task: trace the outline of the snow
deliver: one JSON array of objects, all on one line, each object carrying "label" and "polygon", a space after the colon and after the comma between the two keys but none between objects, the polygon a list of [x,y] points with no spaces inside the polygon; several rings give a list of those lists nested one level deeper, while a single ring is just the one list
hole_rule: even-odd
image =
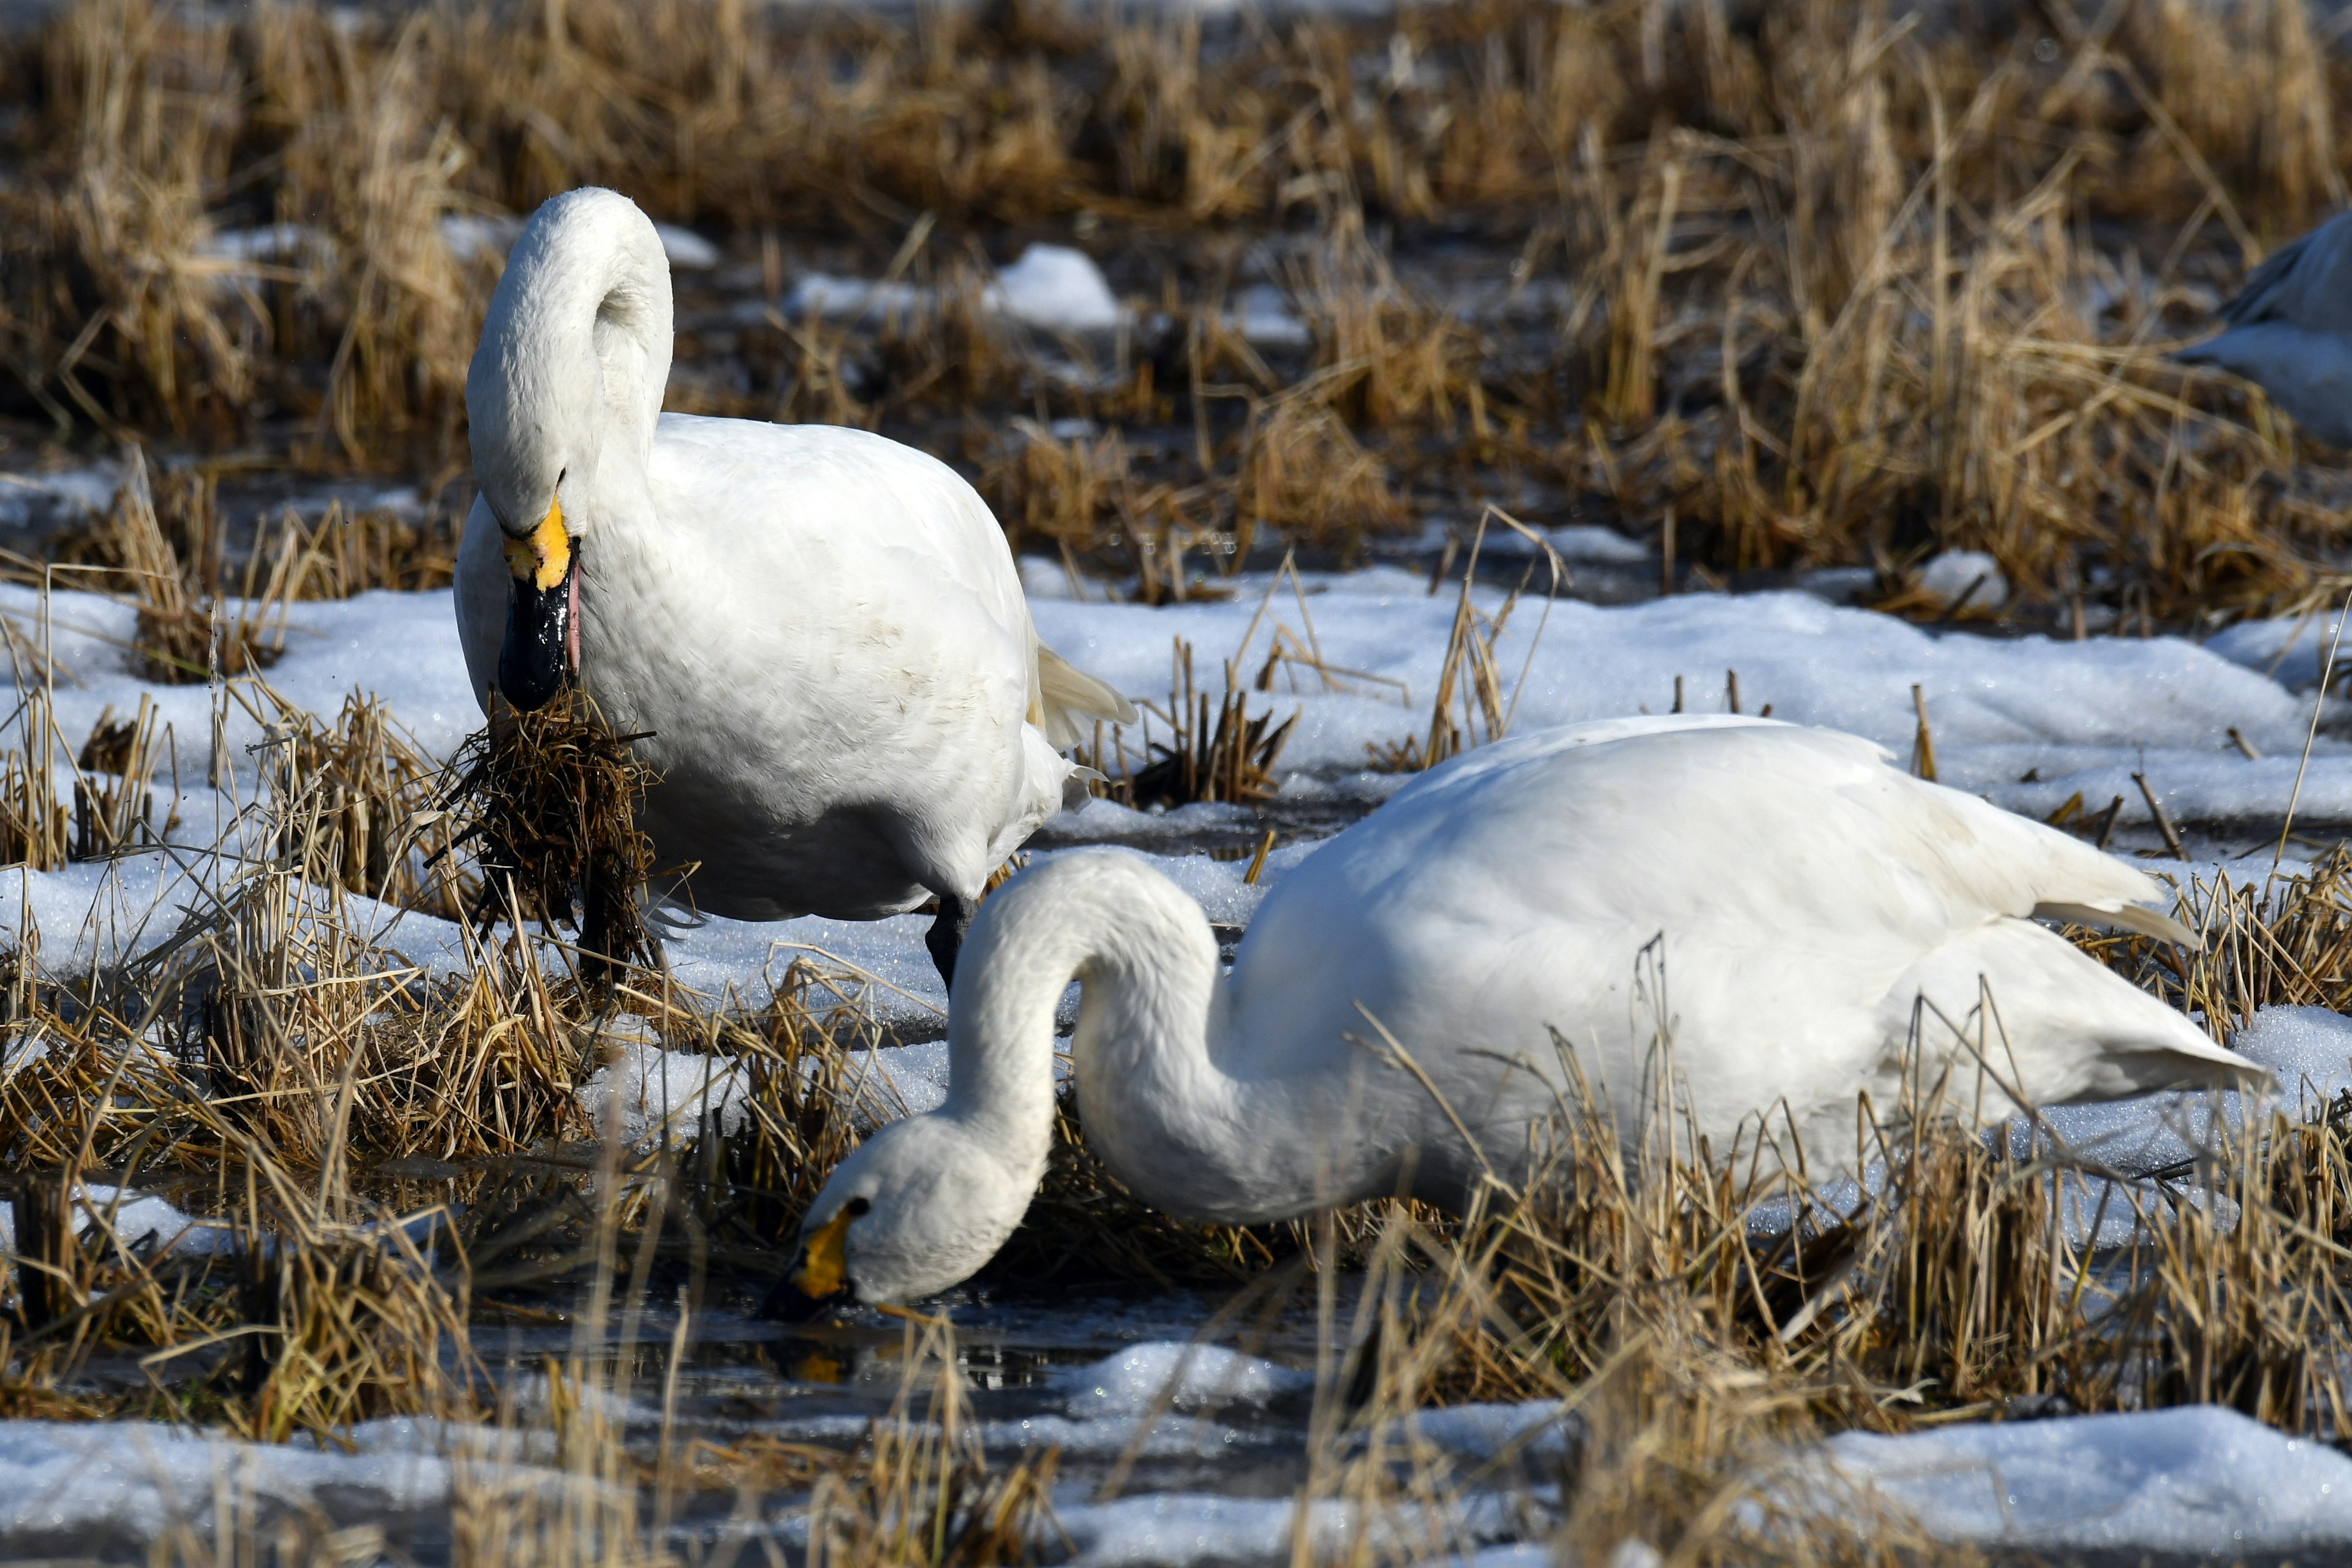
[{"label": "snow", "polygon": [[2240,622],[2216,634],[2204,646],[2220,656],[2263,673],[2293,690],[2303,691],[2315,688],[2333,648],[2339,674],[2352,666],[2352,647],[2340,643],[2340,615],[2316,615]]},{"label": "snow", "polygon": [[1304,347],[1311,341],[1308,328],[1291,309],[1283,291],[1268,284],[1255,284],[1243,289],[1236,301],[1236,308],[1228,314],[1228,322],[1246,342],[1260,347]]},{"label": "snow", "polygon": [[2158,1411],[1983,1426],[1955,1426],[1896,1437],[1850,1432],[1827,1443],[1827,1461],[1846,1479],[1864,1485],[1945,1542],[2050,1550],[2166,1552],[2228,1558],[2291,1552],[2352,1540],[2352,1461],[2321,1443],[2286,1436],[2230,1409],[2191,1406]]},{"label": "snow", "polygon": [[[1073,332],[1109,331],[1118,328],[1126,317],[1099,267],[1083,252],[1061,246],[1033,244],[983,288],[980,302],[985,310],[1042,331]],[[784,303],[784,314],[795,318],[813,314],[829,320],[879,320],[904,316],[929,308],[937,296],[927,287],[897,281],[872,281],[813,272],[799,279]]]},{"label": "snow", "polygon": [[1032,327],[1048,331],[1087,331],[1114,330],[1122,322],[1122,311],[1099,267],[1085,253],[1069,247],[1040,243],[1029,245],[1014,263],[1001,269],[982,298],[989,308]]},{"label": "snow", "polygon": [[504,255],[522,230],[521,219],[499,216],[454,214],[442,216],[439,226],[443,239],[454,259],[463,262],[490,252]]},{"label": "snow", "polygon": [[302,1509],[331,1498],[343,1509],[362,1501],[375,1513],[405,1512],[446,1502],[452,1479],[449,1460],[417,1449],[410,1422],[369,1423],[351,1434],[362,1451],[352,1454],[235,1442],[156,1425],[107,1422],[79,1424],[0,1420],[0,1544],[33,1541],[92,1547],[109,1541],[149,1542],[178,1521],[206,1522],[220,1499],[263,1500]]},{"label": "snow", "polygon": [[654,226],[664,250],[667,259],[673,269],[707,270],[717,267],[720,259],[720,252],[715,244],[699,235],[676,225],[657,222]]},{"label": "snow", "polygon": [[[74,1230],[80,1236],[103,1224],[119,1247],[151,1260],[170,1253],[188,1258],[235,1249],[232,1229],[220,1222],[191,1217],[163,1199],[91,1182],[77,1186],[73,1214]],[[15,1249],[14,1205],[0,1204],[0,1253]]]},{"label": "snow", "polygon": [[[632,1148],[689,1144],[699,1138],[706,1124],[715,1121],[721,1134],[732,1135],[741,1125],[749,1086],[742,1069],[726,1058],[664,1050],[647,1030],[637,1035],[609,1033],[603,1042],[609,1058],[575,1092],[581,1107],[601,1127],[607,1117],[617,1117],[621,1136]],[[625,1024],[641,1025],[644,1021],[627,1017]]]},{"label": "snow", "polygon": [[1068,1413],[1084,1419],[1139,1418],[1160,1409],[1192,1410],[1243,1404],[1263,1405],[1278,1396],[1312,1389],[1311,1375],[1220,1346],[1155,1342],[1137,1345],[1064,1377],[1070,1388]]},{"label": "snow", "polygon": [[1918,587],[1942,605],[1988,612],[1999,609],[2008,601],[2009,588],[1996,559],[1983,551],[1946,551],[1927,562],[1918,574]]}]

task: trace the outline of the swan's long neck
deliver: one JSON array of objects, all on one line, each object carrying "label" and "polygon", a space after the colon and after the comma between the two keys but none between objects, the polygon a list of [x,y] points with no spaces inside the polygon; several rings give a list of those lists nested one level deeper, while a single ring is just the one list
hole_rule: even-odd
[{"label": "swan's long neck", "polygon": [[950,1037],[950,1089],[943,1111],[971,1125],[1017,1170],[1043,1171],[1052,1129],[1054,1012],[1073,978],[1084,987],[1073,1065],[1083,1125],[1090,1146],[1142,1201],[1187,1217],[1232,1221],[1280,1218],[1389,1190],[1396,1150],[1359,1120],[1361,1083],[1322,1064],[1288,1074],[1251,1069],[1231,1033],[1230,1002],[1213,935],[1196,903],[1132,855],[1098,852],[1061,856],[1027,872],[985,903],[959,957]]},{"label": "swan's long neck", "polygon": [[539,523],[560,486],[567,525],[576,535],[591,534],[613,514],[640,511],[646,468],[671,358],[672,300],[666,258],[652,224],[629,201],[610,192],[586,188],[554,198],[541,207],[516,242],[488,310],[467,384],[469,434],[478,481],[504,528],[515,534]]}]

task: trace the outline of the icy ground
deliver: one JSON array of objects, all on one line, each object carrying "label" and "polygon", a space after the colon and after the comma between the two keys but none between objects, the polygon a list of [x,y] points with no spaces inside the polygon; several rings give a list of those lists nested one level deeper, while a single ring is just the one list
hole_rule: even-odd
[{"label": "icy ground", "polygon": [[[2041,816],[2078,795],[2092,814],[2121,796],[2119,846],[2156,846],[2137,773],[2186,836],[2198,865],[2149,860],[2156,871],[2263,875],[2292,796],[2298,827],[2328,840],[2352,824],[2352,752],[2332,703],[2314,739],[2314,688],[2332,628],[2315,621],[2236,627],[2201,647],[2182,639],[2002,639],[1933,630],[1797,593],[1685,596],[1622,607],[1520,599],[1496,648],[1517,729],[1672,706],[1721,710],[1734,671],[1743,709],[1857,731],[1909,758],[1920,689],[1942,780]],[[1224,601],[1142,609],[1034,560],[1023,563],[1041,635],[1066,657],[1138,698],[1167,702],[1172,638],[1184,638],[1213,692],[1228,660],[1250,687],[1279,641],[1286,653],[1254,707],[1298,715],[1269,810],[1203,805],[1155,816],[1097,803],[1042,835],[1039,854],[1082,842],[1122,843],[1154,856],[1223,928],[1244,927],[1259,898],[1324,835],[1382,800],[1402,778],[1367,770],[1368,752],[1424,734],[1456,599],[1404,569],[1235,580]],[[969,1348],[995,1346],[979,1414],[999,1455],[1053,1441],[1070,1457],[1058,1504],[1083,1563],[1271,1562],[1285,1555],[1307,1394],[1297,1372],[1214,1350],[1187,1360],[1180,1347],[1211,1309],[1175,1302],[1147,1321],[969,1300],[955,1309]],[[2189,1557],[2352,1542],[2352,1461],[2217,1411],[2193,1410],[1840,1439],[1803,1463],[1832,1468],[1956,1543]],[[126,717],[148,696],[172,731],[158,796],[177,795],[170,850],[47,874],[0,873],[0,931],[37,925],[44,963],[61,972],[163,940],[199,881],[226,874],[211,847],[256,788],[256,720],[204,688],[152,688],[127,672],[131,611],[96,596],[0,587],[0,627],[24,681],[47,665],[68,755],[106,707]],[[412,1423],[362,1428],[355,1454],[237,1447],[163,1429],[0,1423],[0,1551],[54,1551],[102,1529],[131,1544],[227,1491],[390,1521],[425,1519],[486,1468],[530,1460],[466,1450]],[[354,689],[380,695],[425,752],[445,758],[477,724],[444,592],[293,606],[286,657],[266,678],[289,700],[329,719]],[[886,1405],[897,1332],[876,1321],[854,1348],[792,1346],[765,1326],[721,1321],[698,1325],[697,1429],[837,1440]],[[944,1003],[913,917],[873,923],[714,921],[670,939],[668,955],[683,984],[757,997],[793,957],[818,957],[846,974],[841,989],[903,1037],[937,1037]],[[1423,1418],[1423,1439],[1469,1469],[1511,1455],[1518,1485],[1472,1488],[1458,1517],[1428,1521],[1432,1554],[1497,1563],[1549,1529],[1560,1457],[1574,1436],[1546,1410],[1444,1412]],[[705,1061],[623,1038],[590,1093],[618,1097],[631,1137],[657,1136],[664,1116],[725,1115],[731,1086]],[[2138,1169],[2180,1154],[2216,1110],[2203,1100],[2059,1114],[2060,1133]],[[2265,1016],[2245,1042],[2295,1091],[2352,1081],[2352,1024],[2308,1011]],[[936,1102],[945,1074],[937,1043],[874,1053],[875,1114]],[[359,912],[411,962],[443,971],[465,962],[461,934],[444,921],[363,904]],[[91,1189],[90,1217],[157,1247],[180,1217],[157,1199]],[[1271,825],[1281,837],[1259,879],[1202,850],[1246,848]],[[1613,538],[1561,529],[1552,538],[1571,558],[1607,560]],[[1094,1487],[1131,1445],[1138,1461],[1129,1495],[1102,1499]],[[207,786],[217,710],[233,776]],[[1308,1524],[1332,1541],[1351,1523],[1336,1503]],[[805,1369],[840,1360],[849,1386],[834,1389]],[[1268,1351],[1304,1365],[1313,1342]],[[1182,1367],[1174,1399],[1153,1398]]]}]

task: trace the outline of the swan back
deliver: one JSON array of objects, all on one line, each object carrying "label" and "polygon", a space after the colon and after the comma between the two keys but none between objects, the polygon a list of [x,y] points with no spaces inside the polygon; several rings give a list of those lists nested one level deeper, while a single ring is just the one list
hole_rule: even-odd
[{"label": "swan back", "polygon": [[[1850,1156],[1855,1093],[1867,1089],[1885,1107],[1899,1093],[1913,1005],[1922,991],[1957,1023],[1977,1009],[1981,975],[2008,1033],[2002,1076],[2025,1098],[2056,1102],[2156,1080],[2181,1084],[2233,1079],[2242,1065],[2179,1015],[2116,979],[2025,918],[2045,904],[2111,910],[2158,896],[2151,879],[2069,837],[1887,767],[1878,748],[1851,736],[1758,721],[1670,719],[1610,721],[1504,741],[1433,772],[1292,870],[1265,901],[1236,958],[1233,1005],[1236,1030],[1302,1071],[1333,1061],[1370,1013],[1411,1050],[1464,1121],[1507,1131],[1548,1108],[1566,1074],[1548,1035],[1557,1028],[1631,1134],[1654,1074],[1669,1062],[1694,1129],[1727,1152],[1753,1113],[1777,1106],[1804,1130],[1812,1160]],[[1984,1112],[2004,1113],[2011,1100],[1995,1088]],[[1924,1048],[1964,1051],[1948,1031]],[[2126,1072],[2105,1060],[2121,1054],[2146,1058]]]}]

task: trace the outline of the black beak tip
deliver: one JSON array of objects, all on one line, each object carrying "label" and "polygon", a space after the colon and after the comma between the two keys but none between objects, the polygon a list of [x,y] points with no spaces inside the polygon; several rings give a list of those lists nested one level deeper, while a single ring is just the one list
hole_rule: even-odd
[{"label": "black beak tip", "polygon": [[570,573],[562,581],[544,591],[530,581],[515,581],[498,668],[498,686],[502,698],[518,710],[528,712],[541,709],[556,695],[568,673],[571,620]]}]

